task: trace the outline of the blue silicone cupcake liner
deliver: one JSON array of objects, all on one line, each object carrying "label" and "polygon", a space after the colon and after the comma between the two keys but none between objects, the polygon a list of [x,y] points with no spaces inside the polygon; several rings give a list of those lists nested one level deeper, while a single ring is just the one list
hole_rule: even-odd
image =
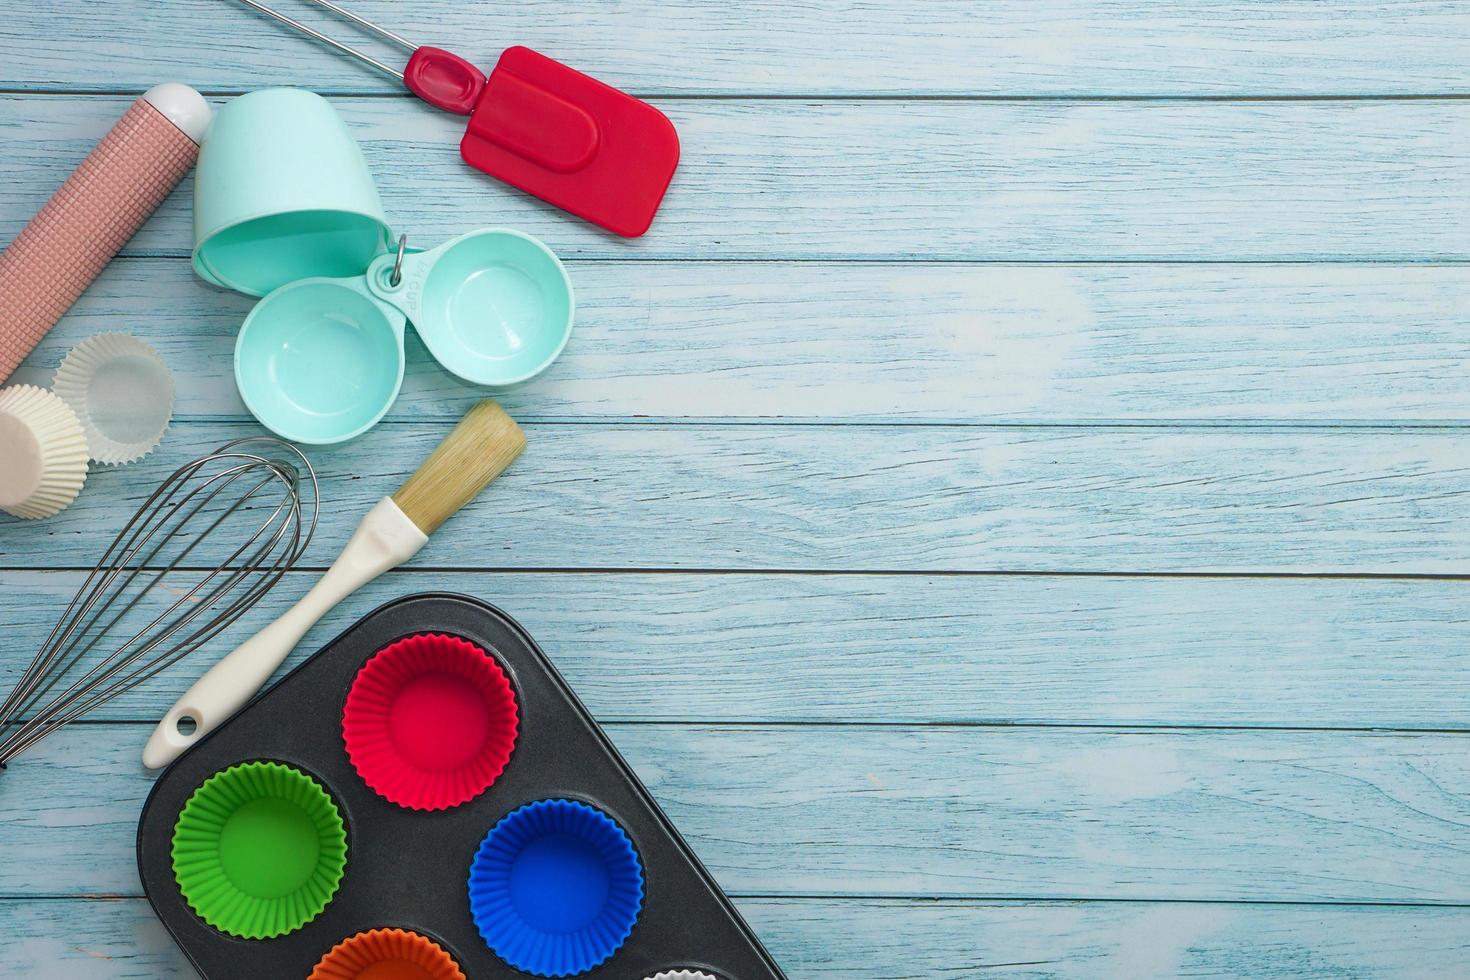
[{"label": "blue silicone cupcake liner", "polygon": [[471,865],[468,887],[472,918],[488,947],[513,968],[542,977],[566,977],[588,971],[610,958],[628,938],[641,910],[643,895],[643,867],[625,831],[611,818],[592,806],[571,800],[553,799],[529,803],[507,814],[484,838]]}]

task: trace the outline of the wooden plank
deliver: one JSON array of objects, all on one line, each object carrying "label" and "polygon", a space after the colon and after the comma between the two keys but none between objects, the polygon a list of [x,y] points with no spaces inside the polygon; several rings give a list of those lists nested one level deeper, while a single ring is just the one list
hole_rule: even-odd
[{"label": "wooden plank", "polygon": [[[448,46],[488,68],[505,44],[524,42],[623,88],[656,93],[1067,95],[1271,95],[1464,93],[1463,53],[1470,42],[1470,17],[1454,2],[1385,3],[1380,0],[1341,0],[1329,5],[1310,3],[1040,0],[927,0],[921,6],[890,0],[854,5],[836,0],[791,4],[768,0],[732,5],[715,0],[644,0],[568,5],[546,0],[507,5],[487,0],[359,0],[350,8],[420,43]],[[223,7],[215,0],[176,0],[165,7],[143,4],[58,7],[38,0],[20,0],[9,13],[4,34],[13,39],[3,71],[7,88],[140,91],[167,77],[222,91],[290,84],[341,91],[389,91],[392,83],[245,10]],[[290,14],[394,62],[404,55],[305,5],[286,4]]]},{"label": "wooden plank", "polygon": [[[334,99],[363,145],[389,213],[416,244],[431,245],[476,227],[509,225],[540,236],[562,256],[631,259],[928,259],[998,261],[1303,260],[1464,260],[1470,257],[1470,229],[1444,217],[1470,208],[1470,104],[1462,100],[1392,102],[1042,102],[693,100],[669,106],[683,136],[684,162],[652,233],[636,241],[616,240],[473,171],[456,158],[462,120],[404,99]],[[0,161],[0,240],[12,237],[123,110],[125,99],[75,97],[0,99],[0,130],[8,150]],[[189,244],[187,188],[174,195],[129,247],[129,254],[185,254]]]},{"label": "wooden plank", "polygon": [[[607,732],[723,887],[735,894],[1146,900],[1368,902],[1470,905],[1470,853],[1463,847],[1470,806],[1470,739],[1463,735],[1181,731],[1134,733],[1095,729],[1035,728],[645,725],[609,724]],[[135,824],[152,778],[137,757],[151,725],[72,725],[11,764],[0,803],[8,859],[0,866],[0,896],[136,894]]]},{"label": "wooden plank", "polygon": [[[970,980],[979,972],[1033,980],[1187,976],[1227,980],[1389,976],[1456,976],[1470,955],[1465,908],[1129,903],[977,903],[875,900],[746,898],[736,904],[789,976],[819,980],[868,980],[923,977],[927,980]],[[0,946],[0,972],[15,977],[64,976],[70,980],[193,980],[194,974],[142,899],[0,901],[0,922],[8,941]]]},{"label": "wooden plank", "polygon": [[[792,570],[1466,573],[1470,528],[1463,519],[1470,448],[1455,430],[1017,429],[867,426],[546,425],[528,426],[530,449],[484,497],[437,535],[409,567],[455,568]],[[162,449],[133,467],[95,470],[83,494],[61,520],[9,523],[0,539],[0,567],[88,567],[138,504],[173,468],[257,427],[237,424],[176,424]],[[341,550],[357,516],[398,487],[447,431],[447,423],[382,425],[354,443],[311,453],[330,512],[310,555],[317,566]]]},{"label": "wooden plank", "polygon": [[[1470,377],[1464,367],[1463,325],[1470,316],[1470,266],[996,266],[943,264],[605,263],[577,261],[570,268],[578,293],[578,323],[571,347],[547,376],[504,397],[507,408],[522,419],[653,418],[986,422],[1133,421],[1464,421],[1470,418]],[[178,384],[177,413],[189,417],[244,418],[231,370],[235,337],[252,300],[208,287],[181,260],[122,260],[113,264],[11,380],[46,385],[68,347],[96,332],[123,329],[145,336],[164,353]],[[390,419],[457,419],[482,392],[447,374],[411,335],[406,379]]]},{"label": "wooden plank", "polygon": [[[1462,581],[1048,577],[395,573],[377,580],[329,615],[305,639],[287,666],[294,666],[374,606],[412,591],[457,591],[495,602],[527,627],[594,713],[603,721],[969,723],[1255,726],[1313,728],[1464,729],[1470,694],[1470,656]],[[0,571],[0,615],[12,655],[0,663],[0,691],[8,690],[81,580],[80,573]],[[111,720],[155,721],[205,667],[304,594],[312,575],[297,572],[219,641],[92,717]],[[168,605],[157,600],[142,604],[115,634],[127,637]]]}]

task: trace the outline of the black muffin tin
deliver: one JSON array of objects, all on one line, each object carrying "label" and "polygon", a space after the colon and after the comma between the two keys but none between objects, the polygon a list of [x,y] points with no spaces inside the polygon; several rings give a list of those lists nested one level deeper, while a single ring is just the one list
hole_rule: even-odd
[{"label": "black muffin tin", "polygon": [[[784,980],[783,973],[532,638],[513,620],[486,602],[449,594],[421,594],[392,601],[366,616],[165,770],[142,809],[137,844],[140,876],[152,907],[192,963],[208,980],[303,980],[333,945],[363,930],[397,927],[427,935],[446,949],[470,979],[530,977],[504,962],[485,945],[472,920],[466,888],[470,864],[483,837],[505,814],[528,802],[550,798],[578,799],[599,808],[622,825],[640,856],[645,876],[643,908],[627,942],[604,963],[578,977],[634,980],[678,968],[703,970],[725,980]],[[211,774],[249,760],[274,760],[294,766],[315,777],[334,798],[344,817],[348,840],[347,865],[339,889],[326,909],[307,925],[282,937],[261,940],[235,938],[209,926],[186,904],[173,874],[170,854],[173,826],[187,799]],[[431,632],[461,636],[495,655],[513,684],[520,711],[519,735],[507,769],[487,791],[464,805],[437,812],[410,811],[381,798],[362,781],[346,755],[341,726],[345,697],[360,667],[375,653],[402,637]]]}]

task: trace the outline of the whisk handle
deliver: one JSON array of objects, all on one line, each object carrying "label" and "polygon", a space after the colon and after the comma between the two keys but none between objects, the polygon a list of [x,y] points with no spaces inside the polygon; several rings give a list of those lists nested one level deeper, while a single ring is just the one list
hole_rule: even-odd
[{"label": "whisk handle", "polygon": [[[155,729],[144,750],[143,763],[150,769],[163,767],[233,715],[261,689],[309,629],[327,612],[360,586],[411,557],[427,542],[427,536],[388,498],[384,499],[368,512],[340,556],[310,591],[291,609],[215,664],[177,701]],[[185,734],[179,726],[185,718],[193,722],[192,730]]]}]

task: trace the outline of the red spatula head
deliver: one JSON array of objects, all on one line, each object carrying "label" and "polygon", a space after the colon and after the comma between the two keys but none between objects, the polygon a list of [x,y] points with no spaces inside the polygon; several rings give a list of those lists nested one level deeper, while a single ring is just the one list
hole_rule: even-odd
[{"label": "red spatula head", "polygon": [[601,227],[629,238],[646,233],[670,182],[679,159],[679,141],[672,123],[656,108],[523,46],[506,49],[477,99],[461,147],[462,156],[472,166]]}]

